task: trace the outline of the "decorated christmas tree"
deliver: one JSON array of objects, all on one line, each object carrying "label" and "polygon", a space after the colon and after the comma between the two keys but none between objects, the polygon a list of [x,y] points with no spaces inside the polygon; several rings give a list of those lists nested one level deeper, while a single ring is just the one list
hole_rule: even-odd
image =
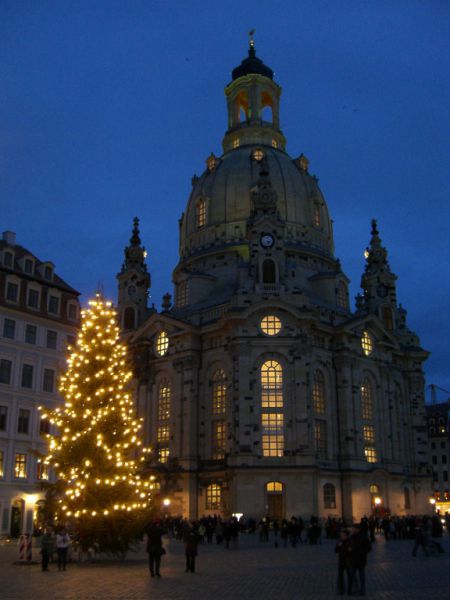
[{"label": "decorated christmas tree", "polygon": [[126,551],[133,537],[137,536],[150,515],[154,477],[142,477],[142,469],[148,450],[142,447],[140,436],[141,420],[136,418],[136,411],[130,389],[131,372],[127,368],[126,346],[120,342],[116,314],[110,303],[97,294],[96,299],[89,302],[89,308],[82,312],[82,326],[75,347],[71,348],[67,371],[61,379],[60,390],[65,400],[64,407],[42,413],[42,418],[49,419],[57,433],[49,434],[49,454],[42,460],[54,470],[56,482],[50,485],[48,495],[57,523],[68,524],[80,535],[83,547],[95,542],[105,549],[121,552]]}]

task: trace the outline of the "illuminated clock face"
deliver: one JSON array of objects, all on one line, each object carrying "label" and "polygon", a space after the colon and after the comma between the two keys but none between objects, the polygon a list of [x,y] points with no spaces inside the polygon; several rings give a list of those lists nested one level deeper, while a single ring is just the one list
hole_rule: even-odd
[{"label": "illuminated clock face", "polygon": [[270,234],[262,234],[260,240],[261,246],[264,248],[271,248],[274,244],[274,237]]},{"label": "illuminated clock face", "polygon": [[131,297],[135,295],[136,293],[136,287],[134,285],[130,285],[127,290],[129,296]]}]

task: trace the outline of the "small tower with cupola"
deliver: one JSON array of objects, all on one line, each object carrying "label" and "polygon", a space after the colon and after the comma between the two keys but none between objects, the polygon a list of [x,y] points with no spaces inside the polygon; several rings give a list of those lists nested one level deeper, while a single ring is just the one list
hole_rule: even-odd
[{"label": "small tower with cupola", "polygon": [[145,249],[141,244],[139,228],[139,219],[135,217],[130,243],[124,250],[124,254],[125,258],[121,270],[117,275],[118,285],[118,310],[120,318],[120,326],[122,330],[127,331],[137,329],[141,323],[145,320],[148,315],[148,311],[147,304],[151,280],[145,260],[147,254]]}]

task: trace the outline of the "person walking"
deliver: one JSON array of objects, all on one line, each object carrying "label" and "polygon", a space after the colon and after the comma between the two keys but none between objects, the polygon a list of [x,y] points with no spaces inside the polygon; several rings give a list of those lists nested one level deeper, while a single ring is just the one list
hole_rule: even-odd
[{"label": "person walking", "polygon": [[61,571],[61,570],[66,571],[67,558],[68,550],[70,543],[70,538],[64,527],[56,536],[56,543],[58,559],[58,570]]},{"label": "person walking", "polygon": [[157,522],[150,524],[147,531],[147,544],[146,549],[148,553],[149,561],[149,568],[151,576],[161,578],[160,570],[161,558],[165,551],[162,544],[162,537],[163,531]]},{"label": "person walking", "polygon": [[412,552],[412,556],[416,556],[419,546],[421,547],[425,555],[429,556],[427,548],[427,538],[425,530],[421,522],[420,521],[415,529],[415,544]]},{"label": "person walking", "polygon": [[358,575],[360,587],[359,594],[364,596],[366,591],[365,580],[365,568],[367,564],[367,555],[371,550],[371,545],[366,532],[361,531],[361,527],[358,523],[353,526],[353,532],[348,542],[347,551],[347,561],[349,578],[348,585],[348,595],[352,595],[356,571]]},{"label": "person walking", "polygon": [[48,565],[51,557],[54,551],[54,540],[51,528],[47,527],[41,537],[41,545],[42,571],[48,571]]},{"label": "person walking", "polygon": [[192,525],[191,525],[185,536],[185,545],[186,567],[186,572],[195,573],[195,561],[198,551],[198,536],[197,532]]},{"label": "person walking", "polygon": [[[349,581],[348,567],[347,562],[348,557],[349,535],[349,531],[346,529],[341,530],[340,538],[337,542],[335,546],[335,551],[338,555],[338,594],[341,595],[345,594],[346,588],[348,589]],[[347,579],[347,586],[346,586],[345,579]]]}]

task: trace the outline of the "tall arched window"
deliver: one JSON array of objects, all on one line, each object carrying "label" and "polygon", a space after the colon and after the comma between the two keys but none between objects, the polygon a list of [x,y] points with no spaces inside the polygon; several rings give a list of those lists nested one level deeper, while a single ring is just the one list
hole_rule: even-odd
[{"label": "tall arched window", "polygon": [[374,420],[373,391],[371,382],[369,378],[365,377],[361,385],[360,391],[363,426],[364,452],[367,462],[374,463],[378,461],[376,446]]},{"label": "tall arched window", "polygon": [[261,413],[262,431],[262,444],[263,456],[268,457],[282,457],[284,453],[284,427],[283,400],[283,378],[282,367],[277,361],[269,360],[264,363],[261,367],[260,381],[261,385],[261,408],[265,411]]},{"label": "tall arched window", "polygon": [[268,122],[273,123],[274,119],[273,112],[273,101],[271,95],[266,92],[262,92],[261,97],[261,103],[260,118],[264,121]]},{"label": "tall arched window", "polygon": [[312,392],[314,409],[315,413],[320,414],[326,414],[325,384],[323,373],[319,370],[315,370],[314,374]]},{"label": "tall arched window", "polygon": [[158,420],[165,420],[170,419],[171,390],[170,383],[165,379],[160,382],[158,389],[158,407],[157,416]]},{"label": "tall arched window", "polygon": [[313,225],[318,228],[321,226],[321,211],[318,202],[314,202],[313,205]]},{"label": "tall arched window", "polygon": [[392,331],[394,327],[393,316],[393,312],[391,307],[389,306],[383,306],[381,310],[381,312],[382,320],[385,326],[388,331]]},{"label": "tall arched window", "polygon": [[196,205],[196,220],[197,228],[200,228],[206,225],[206,203],[204,199],[199,199]]},{"label": "tall arched window", "polygon": [[276,269],[275,262],[270,259],[264,259],[262,266],[262,275],[263,283],[276,283]]},{"label": "tall arched window", "polygon": [[323,501],[325,509],[336,509],[336,492],[335,487],[332,483],[328,483],[323,486]]},{"label": "tall arched window", "polygon": [[135,311],[133,307],[127,307],[124,312],[124,314],[123,325],[124,329],[134,329],[135,327]]},{"label": "tall arched window", "polygon": [[214,373],[212,377],[212,415],[221,415],[225,414],[226,410],[226,375],[223,369],[217,369]]},{"label": "tall arched window", "polygon": [[410,491],[408,487],[405,487],[404,490],[404,508],[407,510],[411,508]]}]

